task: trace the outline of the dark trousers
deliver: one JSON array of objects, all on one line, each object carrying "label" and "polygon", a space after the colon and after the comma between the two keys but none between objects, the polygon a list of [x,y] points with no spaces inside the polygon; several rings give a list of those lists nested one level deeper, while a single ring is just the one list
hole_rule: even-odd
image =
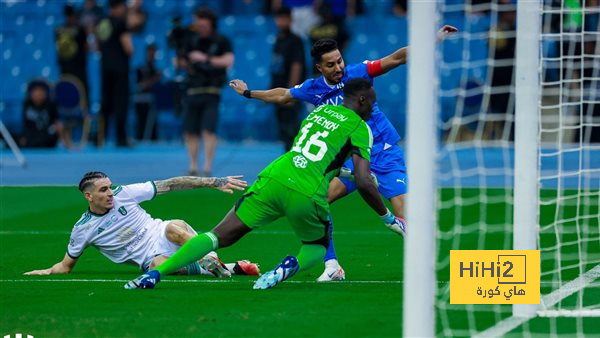
[{"label": "dark trousers", "polygon": [[[152,108],[150,103],[136,103],[135,106],[136,116],[137,120],[136,125],[136,139],[140,140],[144,139],[146,127],[148,123],[148,119],[150,118],[151,108]],[[149,139],[154,141],[158,139],[157,129],[157,125],[156,121],[151,121],[152,127],[149,137]]]},{"label": "dark trousers", "polygon": [[284,150],[288,151],[292,148],[293,142],[299,130],[300,124],[299,118],[299,114],[301,107],[301,103],[297,103],[290,107],[286,106],[276,106],[276,115],[278,124],[279,138],[284,144]]},{"label": "dark trousers", "polygon": [[107,135],[108,128],[111,115],[114,115],[116,123],[116,136],[117,146],[127,146],[127,120],[129,93],[129,75],[127,71],[122,71],[102,70],[102,105],[101,112],[104,119],[104,135]]}]

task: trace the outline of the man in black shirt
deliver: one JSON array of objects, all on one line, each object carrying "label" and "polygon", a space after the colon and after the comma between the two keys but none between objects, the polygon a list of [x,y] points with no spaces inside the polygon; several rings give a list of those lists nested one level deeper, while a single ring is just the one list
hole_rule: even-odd
[{"label": "man in black shirt", "polygon": [[110,14],[99,22],[97,28],[97,35],[102,56],[101,66],[102,80],[102,106],[101,111],[104,119],[105,135],[109,122],[109,115],[115,114],[116,122],[117,146],[122,147],[128,146],[127,134],[126,129],[128,107],[129,91],[129,61],[130,57],[133,53],[133,47],[131,39],[131,35],[127,29],[125,19],[127,10],[124,0],[110,0]]},{"label": "man in black shirt", "polygon": [[[275,21],[279,31],[273,50],[271,68],[271,88],[279,88],[277,87],[290,88],[305,81],[305,62],[303,42],[300,37],[291,32],[291,11],[287,8],[282,7],[275,13]],[[290,150],[294,139],[298,132],[300,125],[299,116],[302,106],[301,101],[298,101],[276,106],[276,114],[279,130],[279,138],[284,144],[284,151]]]},{"label": "man in black shirt", "polygon": [[[153,109],[154,99],[153,97],[155,85],[161,81],[161,72],[155,68],[155,56],[157,47],[154,43],[147,46],[146,55],[146,63],[142,66],[136,69],[136,75],[138,90],[143,99],[135,103],[136,116],[137,120],[136,127],[136,139],[141,140],[148,136],[153,141],[158,139],[156,120],[150,122],[151,130],[146,131],[146,127],[148,126],[148,120],[151,110]],[[146,132],[150,133],[149,135],[145,135]]]},{"label": "man in black shirt", "polygon": [[85,28],[78,23],[76,12],[72,5],[64,5],[65,24],[59,27],[55,31],[57,55],[61,74],[71,74],[79,80],[85,91],[86,100],[89,96],[87,73],[87,41]]},{"label": "man in black shirt", "polygon": [[221,90],[226,83],[226,69],[233,65],[234,57],[230,41],[225,37],[217,33],[217,18],[213,12],[207,9],[198,9],[194,15],[194,22],[191,28],[193,32],[189,34],[184,51],[178,58],[178,66],[184,68],[188,71],[188,107],[184,119],[184,133],[186,146],[190,160],[189,175],[198,175],[197,168],[200,134],[204,142],[205,158],[202,176],[210,176],[211,168],[217,141],[216,131],[218,119],[218,113]]}]

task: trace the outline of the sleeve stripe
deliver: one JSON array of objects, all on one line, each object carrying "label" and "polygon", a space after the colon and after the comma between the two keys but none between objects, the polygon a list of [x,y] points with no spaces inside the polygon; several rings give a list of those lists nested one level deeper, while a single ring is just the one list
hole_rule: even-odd
[{"label": "sleeve stripe", "polygon": [[154,181],[150,181],[151,184],[153,188],[154,194],[153,192],[153,197],[150,199],[154,199],[156,197],[157,193],[157,189]]},{"label": "sleeve stripe", "polygon": [[369,147],[371,148],[373,145],[373,137],[371,129],[367,123],[365,123],[366,126],[368,131],[369,139]]},{"label": "sleeve stripe", "polygon": [[206,232],[205,234],[211,239],[212,243],[213,244],[212,249],[215,250],[218,248],[218,238],[211,232]]},{"label": "sleeve stripe", "polygon": [[81,255],[77,256],[75,256],[71,255],[67,250],[67,255],[73,259],[79,259],[77,258],[81,257]]},{"label": "sleeve stripe", "polygon": [[91,219],[91,215],[87,213],[82,217],[82,219],[75,224],[74,227],[76,227],[80,225],[84,224]]},{"label": "sleeve stripe", "polygon": [[113,193],[115,196],[122,191],[123,187],[122,186],[118,186],[113,192]]}]

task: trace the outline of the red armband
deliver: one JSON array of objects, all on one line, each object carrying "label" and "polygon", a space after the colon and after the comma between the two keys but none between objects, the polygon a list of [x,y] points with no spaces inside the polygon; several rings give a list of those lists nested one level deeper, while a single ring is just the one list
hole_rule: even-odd
[{"label": "red armband", "polygon": [[367,71],[369,76],[374,77],[378,76],[384,73],[381,64],[381,60],[377,60],[375,61],[367,61]]}]

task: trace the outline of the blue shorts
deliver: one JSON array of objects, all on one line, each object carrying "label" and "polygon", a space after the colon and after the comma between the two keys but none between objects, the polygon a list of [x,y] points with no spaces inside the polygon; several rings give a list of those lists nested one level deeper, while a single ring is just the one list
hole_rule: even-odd
[{"label": "blue shorts", "polygon": [[[396,196],[406,194],[408,190],[407,188],[408,180],[408,175],[404,172],[398,171],[379,174],[373,171],[373,172],[377,177],[379,184],[378,191],[388,200]],[[356,182],[343,178],[339,178],[345,186],[347,190],[347,194],[353,193],[356,189]]]},{"label": "blue shorts", "polygon": [[[396,196],[406,194],[408,190],[408,178],[401,148],[396,145],[391,148],[384,151],[377,157],[379,162],[386,162],[384,163],[371,163],[371,172],[376,175],[379,185],[378,191],[388,200]],[[356,185],[355,181],[343,178],[340,179],[347,189],[347,194],[353,193],[356,189]],[[351,158],[344,165],[353,171],[354,167]]]}]

